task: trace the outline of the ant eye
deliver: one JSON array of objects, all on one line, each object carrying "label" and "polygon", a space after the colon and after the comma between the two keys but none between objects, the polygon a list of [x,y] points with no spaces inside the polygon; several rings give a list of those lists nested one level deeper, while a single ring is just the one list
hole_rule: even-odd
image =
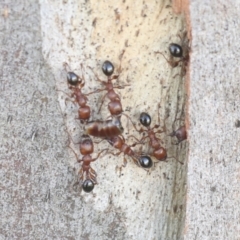
[{"label": "ant eye", "polygon": [[105,61],[102,66],[102,70],[105,75],[107,76],[111,76],[112,75],[114,71],[114,67],[112,63],[109,61]]},{"label": "ant eye", "polygon": [[150,126],[151,122],[151,118],[149,114],[144,112],[140,114],[140,119],[139,119],[141,124],[146,127]]},{"label": "ant eye", "polygon": [[140,165],[144,168],[151,168],[153,164],[152,159],[148,156],[141,156],[139,160]]},{"label": "ant eye", "polygon": [[181,46],[177,44],[173,43],[169,45],[169,49],[170,53],[173,57],[182,57],[183,55],[183,51]]},{"label": "ant eye", "polygon": [[83,190],[88,193],[92,191],[94,187],[94,184],[92,180],[88,179],[84,181],[82,185]]},{"label": "ant eye", "polygon": [[67,75],[67,80],[70,85],[74,85],[74,86],[78,84],[79,82],[79,76],[77,75],[73,72],[68,72]]}]

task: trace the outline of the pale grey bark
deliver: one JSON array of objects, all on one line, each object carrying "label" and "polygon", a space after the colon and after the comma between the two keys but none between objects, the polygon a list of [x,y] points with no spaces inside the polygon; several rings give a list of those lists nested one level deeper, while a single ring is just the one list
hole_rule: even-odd
[{"label": "pale grey bark", "polygon": [[239,1],[192,1],[190,6],[192,30],[192,45],[190,83],[189,114],[190,118],[189,137],[190,146],[189,151],[188,178],[187,211],[185,239],[240,239],[239,208],[240,204],[239,191],[239,174],[240,170],[239,157],[240,150],[239,145],[239,114],[240,110],[239,105],[240,98],[239,79],[239,48],[240,26],[239,17],[240,9],[240,5]]}]

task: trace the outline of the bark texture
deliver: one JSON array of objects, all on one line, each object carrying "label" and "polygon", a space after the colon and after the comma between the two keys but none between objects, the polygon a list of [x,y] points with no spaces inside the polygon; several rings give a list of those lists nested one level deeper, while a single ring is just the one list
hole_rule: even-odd
[{"label": "bark texture", "polygon": [[240,33],[239,15],[240,3],[236,1],[192,1],[190,6],[192,29],[192,46],[190,79],[189,118],[190,122],[189,131],[189,140],[190,144],[189,151],[187,207],[185,234],[185,239],[240,239],[239,208],[239,188],[238,184],[240,169],[239,158],[240,154],[239,141],[239,102],[240,98],[239,91],[239,45],[238,41]]},{"label": "bark texture", "polygon": [[[1,144],[0,148],[1,164],[0,176],[1,180],[1,221],[0,238],[5,239],[136,239],[182,239],[185,219],[186,174],[186,157],[187,141],[177,146],[172,144],[172,139],[167,135],[184,123],[186,98],[184,70],[180,65],[173,69],[161,55],[153,52],[160,51],[169,59],[168,46],[171,42],[182,44],[182,39],[186,30],[183,16],[173,12],[170,1],[149,1],[145,2],[123,1],[43,1],[33,1],[10,2],[1,4],[1,47],[0,88],[1,94],[0,101],[1,107],[0,124]],[[90,195],[82,192],[80,187],[75,185],[80,167],[72,151],[68,148],[69,140],[78,142],[83,132],[83,127],[76,118],[77,108],[69,99],[69,92],[66,81],[66,70],[62,64],[67,63],[70,70],[82,75],[80,64],[84,66],[84,75],[86,83],[83,91],[87,93],[102,87],[88,67],[92,67],[102,80],[107,80],[101,72],[101,65],[107,59],[113,62],[117,70],[121,64],[121,73],[117,85],[130,85],[116,90],[121,96],[124,111],[137,124],[140,112],[148,112],[152,117],[152,125],[158,124],[160,118],[161,127],[166,122],[167,132],[158,135],[168,152],[169,157],[173,156],[185,162],[182,166],[172,157],[166,162],[157,163],[149,173],[136,166],[129,157],[127,167],[120,172],[117,167],[123,163],[123,154],[117,157],[107,154],[94,163],[93,167],[98,174],[98,183]],[[98,112],[104,92],[89,96],[89,104],[92,109],[92,119],[106,119],[109,115],[107,108],[108,99],[105,99],[102,109]],[[132,134],[138,139],[142,136],[123,120],[125,140],[130,144],[133,140],[127,137]],[[100,150],[107,147],[116,152],[105,141],[95,145],[95,156]],[[78,145],[71,143],[72,148],[78,153]],[[143,150],[147,152],[147,147],[143,145]],[[194,135],[193,129],[190,136]]]}]

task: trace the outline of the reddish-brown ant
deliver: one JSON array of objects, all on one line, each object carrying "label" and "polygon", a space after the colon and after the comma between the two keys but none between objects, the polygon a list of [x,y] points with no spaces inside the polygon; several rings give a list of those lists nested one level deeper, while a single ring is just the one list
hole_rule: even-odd
[{"label": "reddish-brown ant", "polygon": [[123,167],[125,167],[127,163],[125,156],[126,155],[130,156],[133,160],[135,164],[139,165],[139,164],[144,168],[148,168],[152,167],[153,164],[151,158],[148,156],[144,156],[142,155],[138,156],[131,148],[131,146],[127,145],[124,138],[121,136],[115,136],[115,137],[107,139],[108,142],[114,147],[119,150],[119,152],[115,154],[113,152],[112,154],[116,156],[120,155],[122,152],[124,155],[124,160]]},{"label": "reddish-brown ant", "polygon": [[116,75],[113,75],[114,69],[114,68],[113,64],[109,61],[105,61],[102,66],[102,70],[104,74],[108,77],[108,82],[100,80],[98,76],[95,73],[92,68],[88,67],[94,72],[96,79],[102,83],[105,87],[104,89],[99,89],[94,92],[107,91],[107,92],[104,96],[101,102],[101,105],[99,109],[100,112],[100,110],[104,101],[105,97],[107,97],[110,101],[108,105],[108,108],[112,117],[112,119],[111,120],[103,121],[97,121],[89,122],[86,126],[86,133],[93,136],[103,138],[111,138],[122,134],[123,130],[120,119],[123,111],[121,102],[120,97],[114,90],[114,88],[123,88],[123,86],[113,86],[112,80],[116,79],[120,76]]},{"label": "reddish-brown ant", "polygon": [[149,138],[150,142],[149,143],[150,146],[153,150],[149,154],[153,156],[159,161],[166,161],[167,158],[175,158],[179,163],[183,164],[183,163],[179,161],[174,157],[169,157],[167,156],[167,152],[166,150],[160,143],[161,140],[155,135],[158,133],[162,133],[166,131],[164,125],[164,129],[162,130],[160,130],[154,131],[155,128],[159,128],[159,125],[156,125],[151,128],[150,127],[151,122],[151,118],[149,114],[145,112],[142,112],[139,119],[141,124],[147,128],[146,130],[142,129],[139,130],[135,129],[139,132],[146,132],[147,134],[147,136],[141,138],[140,143],[142,143],[144,139]]},{"label": "reddish-brown ant", "polygon": [[[169,136],[174,137],[178,138],[177,139],[177,142],[171,144],[177,145],[183,141],[187,139],[187,133],[186,126],[184,125],[180,125],[180,127],[176,130],[175,130],[170,134],[169,135]],[[172,125],[172,129],[176,129],[175,126],[175,122],[178,120],[182,122],[184,121],[184,118],[182,117],[178,118],[176,118],[173,123]],[[184,104],[182,107],[181,115],[183,114],[184,110]]]},{"label": "reddish-brown ant", "polygon": [[84,78],[80,79],[78,75],[77,75],[73,72],[68,72],[67,75],[67,79],[69,86],[69,90],[70,88],[73,92],[71,96],[74,97],[79,106],[78,113],[78,118],[79,118],[81,122],[85,122],[89,120],[90,116],[90,108],[87,104],[88,98],[86,96],[90,94],[83,94],[82,91],[83,86],[84,88],[85,83]]},{"label": "reddish-brown ant", "polygon": [[85,192],[91,192],[93,189],[95,184],[97,184],[97,179],[96,181],[97,174],[94,169],[90,166],[91,163],[97,160],[102,152],[106,150],[107,149],[105,149],[98,153],[97,157],[93,159],[91,155],[94,151],[94,147],[93,142],[89,135],[82,135],[82,138],[79,146],[80,152],[83,156],[80,160],[77,155],[73,149],[69,146],[72,150],[74,153],[76,158],[79,163],[82,162],[82,164],[81,168],[79,172],[79,177],[82,183],[82,187]]},{"label": "reddish-brown ant", "polygon": [[[72,94],[69,96],[74,98],[74,102],[75,102],[79,105],[78,114],[78,120],[79,118],[82,123],[85,123],[89,121],[91,113],[91,109],[90,108],[87,104],[88,98],[86,97],[94,92],[86,94],[82,93],[82,88],[83,88],[85,84],[85,80],[83,72],[83,67],[81,63],[82,75],[80,78],[78,75],[71,71],[67,72],[67,80],[69,89],[72,90]],[[67,63],[64,63],[64,66],[66,70],[67,65],[68,67]]]},{"label": "reddish-brown ant", "polygon": [[148,137],[150,140],[150,145],[154,150],[152,154],[157,160],[161,161],[165,161],[167,157],[167,153],[166,149],[162,147],[160,143],[160,139],[156,137],[156,133],[162,133],[166,130],[158,130],[154,132],[154,129],[159,127],[159,125],[155,125],[154,127],[150,128],[151,120],[150,114],[143,112],[140,114],[140,123],[148,129],[145,130],[141,129],[140,132],[147,132],[147,136],[143,137],[141,140],[141,141]]},{"label": "reddish-brown ant", "polygon": [[[184,75],[186,71],[186,67],[189,60],[189,47],[187,46],[185,47],[184,45],[184,51],[181,45],[175,43],[171,43],[169,46],[170,59],[168,60],[162,52],[157,51],[154,53],[159,54],[160,54],[163,56],[170,66],[174,68],[178,66],[181,61],[182,63],[182,75]],[[178,35],[182,42],[182,44],[187,45],[184,43],[184,39],[186,39],[186,33],[185,33],[183,38],[179,35]],[[180,60],[174,60],[174,58],[178,58]]]},{"label": "reddish-brown ant", "polygon": [[[107,81],[103,81],[99,79],[99,78],[95,73],[92,68],[91,68],[97,80],[98,81],[102,83],[105,87],[104,89],[99,89],[94,92],[108,91],[107,92],[104,96],[101,102],[100,109],[99,107],[99,112],[100,112],[102,105],[104,101],[105,97],[106,97],[111,101],[108,103],[108,107],[110,114],[111,112],[111,116],[116,116],[120,117],[123,111],[120,97],[114,90],[114,88],[122,89],[126,86],[128,86],[129,85],[121,86],[113,86],[112,80],[113,81],[114,79],[118,79],[119,75],[112,75],[114,71],[114,65],[109,61],[105,61],[102,66],[102,70],[104,74],[108,77],[108,80]],[[121,59],[122,58],[124,51],[121,55]]]},{"label": "reddish-brown ant", "polygon": [[86,134],[88,134],[95,137],[103,138],[103,139],[107,138],[111,138],[122,134],[124,130],[123,128],[120,120],[119,117],[112,117],[112,119],[104,121],[95,121],[89,122],[86,124],[85,129]]}]

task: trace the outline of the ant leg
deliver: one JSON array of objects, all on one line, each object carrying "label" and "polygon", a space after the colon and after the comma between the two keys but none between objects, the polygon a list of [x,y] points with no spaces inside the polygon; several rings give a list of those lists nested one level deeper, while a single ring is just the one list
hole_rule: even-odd
[{"label": "ant leg", "polygon": [[177,76],[182,77],[183,77],[182,74],[176,73],[178,74],[176,74],[171,78],[175,79]]},{"label": "ant leg", "polygon": [[124,115],[127,119],[127,123],[128,133],[129,131],[129,120],[130,120],[133,126],[133,123],[130,117],[126,114],[122,112],[121,115]]},{"label": "ant leg", "polygon": [[131,146],[134,146],[141,143],[141,140],[137,139],[134,135],[130,135],[129,134],[128,139],[132,137],[133,138],[137,141],[137,143]]},{"label": "ant leg", "polygon": [[71,149],[75,156],[78,162],[81,162],[81,160],[79,159],[77,154],[70,145],[71,141],[69,139],[70,137],[73,143],[74,143],[68,131],[68,142],[69,142],[67,147]]},{"label": "ant leg", "polygon": [[112,77],[108,77],[108,81],[110,81],[115,80],[119,78],[119,75],[113,75]]},{"label": "ant leg", "polygon": [[[154,132],[154,134],[160,133],[159,134],[166,132],[165,128],[164,130],[159,130]],[[163,141],[159,138],[156,137],[156,140],[157,138],[159,142],[160,141],[163,145]]]},{"label": "ant leg", "polygon": [[106,93],[102,99],[100,107],[98,111],[99,114],[101,109],[101,108],[103,104],[104,100],[108,93]]},{"label": "ant leg", "polygon": [[123,152],[119,151],[118,153],[108,152],[108,154],[110,154],[114,156],[118,156]]},{"label": "ant leg", "polygon": [[[97,179],[96,181],[97,174],[96,173],[92,168],[88,170],[86,174],[86,179],[92,180],[91,181],[95,184],[97,184]],[[93,173],[90,171],[92,169]]]},{"label": "ant leg", "polygon": [[61,92],[68,96],[70,98],[72,98],[73,97],[71,93],[71,95],[63,91],[63,90],[58,89],[55,91],[60,92]]},{"label": "ant leg", "polygon": [[125,168],[127,165],[127,160],[125,155],[124,153],[124,157],[123,164],[119,167],[120,171],[121,174],[122,171],[123,166]]},{"label": "ant leg", "polygon": [[128,131],[129,133],[129,119],[131,123],[134,128],[137,132],[141,132],[145,131],[145,130],[141,128],[139,131],[136,127],[136,125],[128,115],[122,112],[121,115],[124,115],[127,119],[127,123]]},{"label": "ant leg", "polygon": [[90,68],[91,69],[93,73],[96,78],[96,80],[100,82],[104,85],[106,84],[106,82],[100,79],[98,75],[94,72],[93,68],[88,66],[88,68]]},{"label": "ant leg", "polygon": [[[154,125],[151,129],[152,130],[156,128],[159,128],[160,126],[160,111],[159,113],[160,104],[158,104],[158,124]],[[168,117],[169,116],[165,117],[164,121],[162,122],[164,122],[163,129],[161,130],[156,131],[155,133],[162,133],[166,132],[166,120]]]},{"label": "ant leg", "polygon": [[169,60],[166,58],[164,54],[158,51],[154,52],[156,54],[161,54],[168,63],[170,66],[174,68],[178,66],[179,62],[183,60],[181,59],[177,61],[174,61],[172,58]]},{"label": "ant leg", "polygon": [[131,147],[134,147],[139,144],[144,144],[146,143],[142,141],[147,138],[148,138],[148,134],[147,136],[143,136],[140,140],[135,137],[134,135],[130,135],[129,137],[128,135],[128,138],[132,137],[133,138],[138,142],[133,144],[132,143]]},{"label": "ant leg", "polygon": [[108,151],[108,149],[104,149],[98,153],[97,157],[92,159],[91,162],[96,161],[99,157],[102,152],[107,151]]},{"label": "ant leg", "polygon": [[94,91],[84,95],[86,96],[90,95],[94,93],[98,93],[106,90],[107,89],[98,89]]},{"label": "ant leg", "polygon": [[[171,143],[174,145],[177,145],[182,141],[186,139],[186,130],[185,125],[183,125],[182,126],[181,121],[185,121],[184,110],[185,106],[183,103],[182,108],[180,113],[180,117],[178,118],[177,119],[178,109],[177,110],[175,115],[175,119],[172,124],[172,128],[173,132],[167,135],[171,137],[177,136],[175,137],[180,138],[180,142],[179,140],[179,138],[177,143],[173,143],[171,139]],[[173,130],[176,129],[175,126],[176,121],[180,121],[180,126],[177,130]],[[182,116],[183,114],[183,118]]]},{"label": "ant leg", "polygon": [[70,146],[70,142],[69,138],[70,138],[73,144],[80,144],[82,142],[77,142],[77,143],[73,141],[72,137],[71,136],[67,130],[68,134],[69,145],[68,146],[72,149]]},{"label": "ant leg", "polygon": [[84,178],[84,172],[82,168],[79,170],[79,178],[82,182]]},{"label": "ant leg", "polygon": [[[112,81],[113,80],[118,79],[122,71],[122,69],[121,65],[123,56],[125,52],[125,50],[123,50],[121,54],[119,56],[120,64],[117,70],[118,74],[111,76],[113,77],[108,77],[108,81]],[[118,87],[113,87],[116,88],[121,89],[125,87],[116,86]]]},{"label": "ant leg", "polygon": [[82,76],[81,77],[82,81],[81,86],[82,88],[85,84],[85,79],[84,74],[85,76],[84,72],[85,74],[85,70],[82,63],[80,65],[82,72]]},{"label": "ant leg", "polygon": [[129,116],[124,113],[121,114],[123,115],[129,119],[132,124],[132,125],[137,132],[142,132],[147,131],[141,128],[140,129],[139,131],[136,126],[136,125]]},{"label": "ant leg", "polygon": [[182,45],[183,40],[182,36],[178,33],[177,35],[180,39]]},{"label": "ant leg", "polygon": [[61,90],[58,89],[55,91],[60,92],[61,92],[68,96],[69,98],[66,98],[65,101],[65,105],[66,107],[66,102],[69,101],[73,103],[75,105],[76,105],[76,101],[74,100],[68,99],[71,98],[73,98],[73,94],[71,94],[71,95]]},{"label": "ant leg", "polygon": [[92,178],[96,179],[97,175],[96,171],[91,167],[90,166],[89,172],[89,176]]},{"label": "ant leg", "polygon": [[140,167],[139,160],[138,160],[141,155],[142,154],[139,155],[138,153],[137,155],[135,151],[134,154],[131,156],[130,156],[135,164],[139,167]]},{"label": "ant leg", "polygon": [[122,164],[121,169],[122,167],[126,167],[127,163],[127,160],[124,154],[123,166]]},{"label": "ant leg", "polygon": [[[67,62],[63,62],[63,67],[67,72],[69,70],[70,72],[70,68]],[[69,68],[68,70],[66,69]]]},{"label": "ant leg", "polygon": [[105,140],[106,139],[102,139],[99,141],[94,141],[94,144],[98,144]]},{"label": "ant leg", "polygon": [[161,54],[168,63],[171,67],[172,65],[172,61],[168,60],[162,52],[156,51],[153,53],[157,54]]},{"label": "ant leg", "polygon": [[89,178],[94,184],[94,185],[98,184],[96,177],[92,176],[89,177]]},{"label": "ant leg", "polygon": [[178,160],[176,157],[172,156],[171,157],[167,157],[167,159],[172,158],[173,158],[178,162],[183,165],[184,163]]},{"label": "ant leg", "polygon": [[120,64],[117,70],[119,74],[117,75],[120,75],[122,71],[122,67],[121,66],[123,57],[125,53],[125,50],[123,50],[121,54],[119,56]]},{"label": "ant leg", "polygon": [[77,160],[77,162],[81,162],[82,161],[78,158],[77,154],[69,144],[68,146],[73,152]]},{"label": "ant leg", "polygon": [[125,87],[132,86],[130,84],[126,84],[124,85],[119,86],[115,86],[112,88],[117,89],[124,89]]}]

